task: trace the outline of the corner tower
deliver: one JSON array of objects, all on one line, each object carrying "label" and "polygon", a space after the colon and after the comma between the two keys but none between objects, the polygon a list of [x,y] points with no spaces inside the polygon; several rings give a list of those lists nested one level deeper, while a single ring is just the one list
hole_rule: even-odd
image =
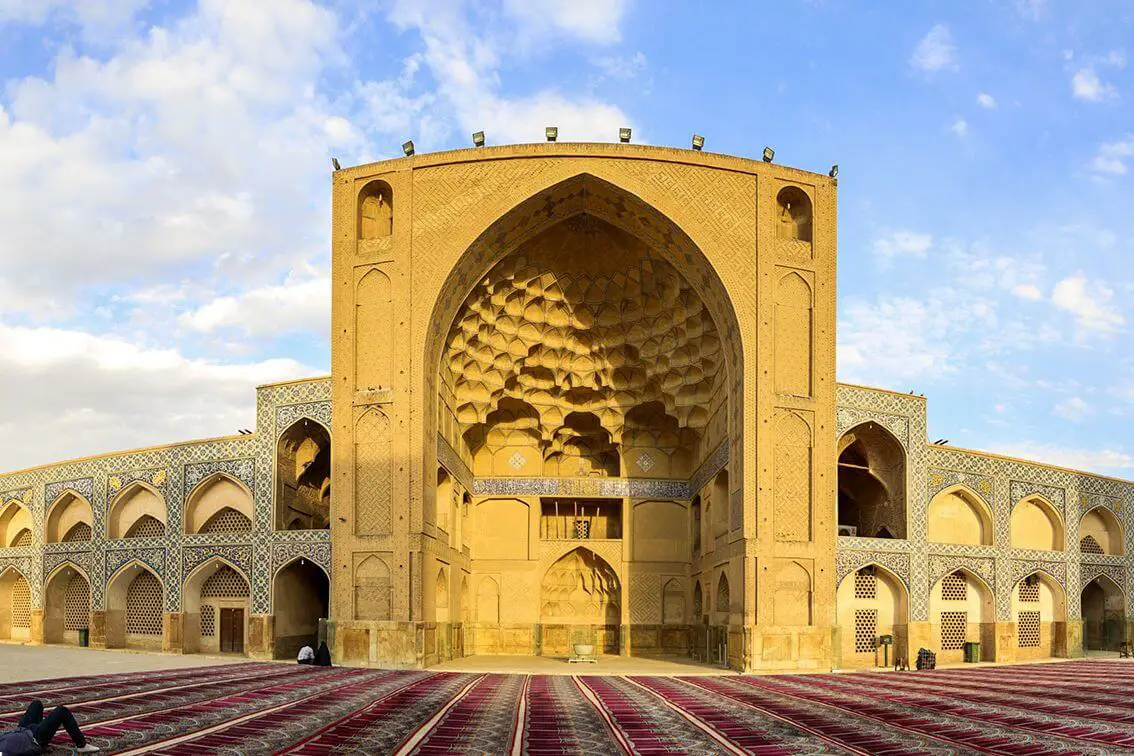
[{"label": "corner tower", "polygon": [[565,656],[579,643],[607,653],[695,656],[745,669],[830,667],[834,616],[834,436],[835,182],[827,177],[752,160],[690,151],[619,144],[539,144],[421,155],[338,171],[333,177],[333,589],[331,613],[335,651],[348,661],[420,666],[465,654],[524,653]]}]

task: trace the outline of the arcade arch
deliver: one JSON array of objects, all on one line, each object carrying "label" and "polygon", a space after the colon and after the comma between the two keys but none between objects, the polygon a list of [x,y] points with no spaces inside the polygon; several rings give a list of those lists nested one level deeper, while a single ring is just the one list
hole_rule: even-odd
[{"label": "arcade arch", "polygon": [[90,582],[84,571],[70,563],[64,563],[55,569],[48,578],[45,584],[45,607],[44,628],[45,642],[52,644],[79,645],[79,630],[90,627]]},{"label": "arcade arch", "polygon": [[1124,555],[1124,541],[1123,528],[1117,517],[1107,508],[1100,506],[1092,509],[1084,514],[1080,522],[1079,531],[1080,542],[1079,549],[1081,553],[1098,553],[1108,555]]},{"label": "arcade arch", "polygon": [[931,589],[929,600],[931,630],[936,643],[939,663],[959,663],[964,661],[964,644],[968,642],[980,642],[981,660],[990,661],[995,658],[995,599],[993,593],[984,580],[969,570],[962,568],[944,575]]},{"label": "arcade arch", "polygon": [[1043,658],[1066,655],[1066,596],[1060,584],[1046,572],[1037,571],[1020,580],[1013,588],[1011,598],[1012,617],[1016,626],[1015,653],[1017,659]]},{"label": "arcade arch", "polygon": [[570,644],[576,642],[593,642],[597,649],[610,653],[617,653],[622,602],[621,582],[616,571],[601,557],[585,547],[578,547],[565,554],[549,567],[542,580],[540,621],[543,625],[544,654],[563,655],[568,654]]},{"label": "arcade arch", "polygon": [[305,558],[296,558],[278,570],[273,581],[273,613],[275,617],[275,636],[274,659],[294,659],[304,645],[315,645],[319,630],[319,620],[327,618],[329,605],[329,579],[327,573],[318,565]]},{"label": "arcade arch", "polygon": [[110,540],[128,538],[159,537],[165,534],[167,522],[166,502],[158,491],[143,481],[133,481],[121,490],[113,499],[108,510],[107,523],[107,536]]},{"label": "arcade arch", "polygon": [[879,639],[883,636],[892,636],[893,643],[889,650],[889,662],[893,663],[896,658],[908,659],[908,593],[902,580],[893,573],[879,565],[871,564],[845,576],[836,589],[837,623],[840,629],[841,668],[868,668],[884,665],[886,652],[880,648]]},{"label": "arcade arch", "polygon": [[1106,575],[1099,575],[1085,585],[1081,593],[1081,615],[1083,622],[1083,646],[1085,650],[1118,651],[1121,643],[1127,640],[1126,633],[1126,600],[1122,588]]},{"label": "arcade arch", "polygon": [[906,538],[906,470],[905,452],[900,442],[885,428],[875,422],[866,422],[851,429],[843,435],[838,444],[838,523],[840,534],[862,537]]},{"label": "arcade arch", "polygon": [[93,534],[93,515],[91,505],[86,498],[74,491],[63,492],[48,508],[46,526],[46,543],[89,541]]},{"label": "arcade arch", "polygon": [[106,590],[106,642],[108,648],[135,648],[159,650],[163,644],[164,612],[164,586],[156,574],[145,564],[135,561],[121,567],[108,582]]},{"label": "arcade arch", "polygon": [[309,418],[301,418],[281,433],[277,444],[275,520],[277,530],[329,529],[330,495],[330,434],[323,425]]},{"label": "arcade arch", "polygon": [[186,580],[182,592],[182,606],[184,626],[183,641],[183,653],[245,653],[249,614],[251,609],[249,580],[239,569],[218,556],[196,567]]},{"label": "arcade arch", "polygon": [[1013,508],[1010,524],[1011,547],[1037,550],[1064,551],[1064,526],[1061,518],[1052,504],[1041,496],[1031,496],[1022,500]]},{"label": "arcade arch", "polygon": [[24,505],[17,501],[11,500],[4,506],[0,508],[0,548],[11,547],[27,546],[32,544],[32,530],[34,522],[31,512]]},{"label": "arcade arch", "polygon": [[254,515],[252,495],[245,484],[225,473],[218,472],[209,476],[197,484],[186,499],[184,525],[186,534],[208,533],[251,532]]},{"label": "arcade arch", "polygon": [[20,640],[25,641],[30,639],[31,589],[27,579],[16,567],[9,567],[0,573],[0,640]]},{"label": "arcade arch", "polygon": [[938,543],[948,543],[968,545],[993,545],[994,529],[991,511],[983,499],[974,492],[962,485],[955,485],[941,491],[933,497],[928,508],[927,519],[927,540]]}]

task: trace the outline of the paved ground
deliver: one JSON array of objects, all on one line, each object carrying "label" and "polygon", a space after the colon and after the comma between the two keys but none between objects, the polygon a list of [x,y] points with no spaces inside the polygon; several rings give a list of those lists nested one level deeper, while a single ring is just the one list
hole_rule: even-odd
[{"label": "paved ground", "polygon": [[231,657],[209,657],[198,655],[177,655],[117,650],[105,650],[59,646],[31,646],[0,642],[0,683],[68,676],[98,675],[155,670],[164,670],[234,663]]}]

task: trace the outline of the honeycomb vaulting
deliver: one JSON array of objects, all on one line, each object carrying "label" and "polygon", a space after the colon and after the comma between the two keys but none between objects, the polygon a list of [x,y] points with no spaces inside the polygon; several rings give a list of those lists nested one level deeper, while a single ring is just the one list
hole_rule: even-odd
[{"label": "honeycomb vaulting", "polygon": [[538,235],[499,262],[470,292],[449,333],[444,361],[454,388],[457,418],[474,447],[495,429],[524,434],[544,449],[545,458],[558,454],[615,459],[625,430],[653,429],[675,434],[688,444],[708,421],[708,406],[723,357],[716,327],[700,298],[670,264],[656,256],[640,239],[585,213],[571,218]]}]

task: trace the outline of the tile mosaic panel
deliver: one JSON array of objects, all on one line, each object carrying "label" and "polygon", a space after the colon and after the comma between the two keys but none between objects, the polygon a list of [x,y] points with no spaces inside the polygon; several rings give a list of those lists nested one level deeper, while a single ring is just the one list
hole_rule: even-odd
[{"label": "tile mosaic panel", "polygon": [[477,478],[473,480],[472,494],[483,496],[571,496],[647,498],[688,500],[692,498],[692,489],[687,481],[638,478]]}]

